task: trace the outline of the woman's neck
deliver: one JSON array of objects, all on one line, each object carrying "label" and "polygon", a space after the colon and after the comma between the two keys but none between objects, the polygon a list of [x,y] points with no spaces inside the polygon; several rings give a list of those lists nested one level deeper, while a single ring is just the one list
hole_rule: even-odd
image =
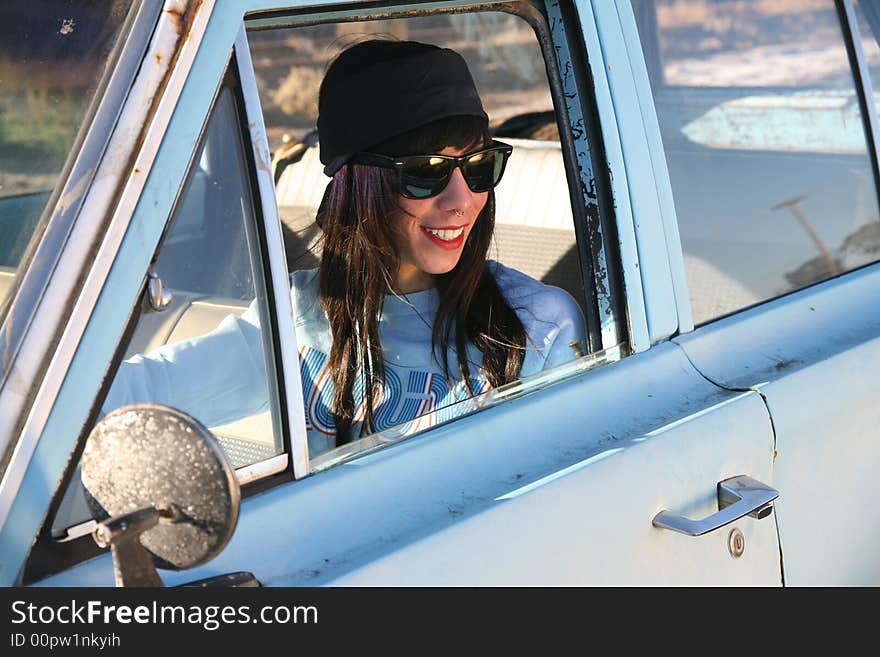
[{"label": "woman's neck", "polygon": [[435,276],[425,272],[410,263],[400,263],[394,285],[394,291],[398,294],[408,294],[423,291],[434,287],[435,283]]}]

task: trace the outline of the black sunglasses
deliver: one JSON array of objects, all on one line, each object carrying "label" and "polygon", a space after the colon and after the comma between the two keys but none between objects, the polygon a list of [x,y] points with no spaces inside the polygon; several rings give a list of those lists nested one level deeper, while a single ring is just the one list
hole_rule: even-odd
[{"label": "black sunglasses", "polygon": [[402,196],[412,199],[425,199],[439,194],[447,185],[456,168],[460,168],[465,181],[470,190],[476,193],[489,191],[499,183],[504,172],[508,158],[512,151],[512,146],[493,140],[489,147],[460,156],[452,156],[436,154],[393,157],[367,152],[355,153],[350,162],[394,169],[398,175],[399,190]]}]

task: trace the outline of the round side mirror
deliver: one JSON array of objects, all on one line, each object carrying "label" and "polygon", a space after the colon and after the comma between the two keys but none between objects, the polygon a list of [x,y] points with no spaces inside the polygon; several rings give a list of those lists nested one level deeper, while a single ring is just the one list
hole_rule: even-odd
[{"label": "round side mirror", "polygon": [[[221,552],[233,534],[237,523],[240,504],[240,488],[233,469],[216,439],[202,424],[184,412],[161,405],[148,403],[121,407],[102,418],[90,434],[81,461],[82,479],[90,509],[100,524],[94,538],[99,543],[112,546],[118,584],[125,581],[122,555],[131,553],[131,546],[146,548],[158,568],[184,570],[205,563]],[[117,551],[116,547],[127,543],[129,548]]]}]

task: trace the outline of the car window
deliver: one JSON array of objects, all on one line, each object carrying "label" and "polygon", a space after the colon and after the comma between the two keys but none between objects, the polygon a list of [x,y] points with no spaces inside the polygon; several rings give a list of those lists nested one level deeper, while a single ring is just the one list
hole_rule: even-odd
[{"label": "car window", "polygon": [[654,98],[672,188],[694,321],[701,323],[846,272],[876,260],[880,251],[880,229],[875,176],[867,144],[865,122],[834,0],[770,3],[762,0],[724,1],[632,0]]},{"label": "car window", "polygon": [[4,88],[0,100],[0,309],[11,289],[18,266],[53,193],[58,188],[64,168],[122,27],[131,2],[126,0],[96,3],[82,0],[62,3],[38,0],[34,3],[4,3],[0,9],[0,79]]},{"label": "car window", "polygon": [[[240,128],[242,124],[231,77],[220,91],[165,235],[154,260],[132,334],[101,410],[102,416],[125,404],[147,402],[163,403],[188,413],[211,429],[242,480],[248,478],[247,467],[264,462],[284,453],[272,342],[271,321],[264,273],[262,237],[254,212],[251,176]],[[76,474],[55,519],[52,534],[62,537],[67,529],[91,518]]]},{"label": "car window", "polygon": [[[303,277],[321,263],[323,235],[315,217],[329,180],[319,159],[320,136],[316,128],[318,88],[330,62],[347,47],[372,38],[419,41],[454,49],[465,58],[487,111],[492,137],[514,146],[503,177],[495,192],[496,205],[494,238],[487,257],[561,291],[585,314],[589,311],[578,243],[563,152],[545,58],[533,28],[522,16],[496,11],[448,13],[388,19],[293,26],[281,19],[277,28],[264,19],[249,26],[248,37],[271,152],[278,207],[290,271]],[[397,397],[377,397],[387,405],[376,414],[376,433],[342,446],[334,442],[332,419],[325,411],[327,353],[312,346],[302,326],[313,321],[309,314],[297,318],[304,399],[313,470],[323,468],[355,453],[380,446],[484,407],[489,388],[476,389],[475,398],[465,391],[452,392],[432,372],[386,366],[386,389],[397,391]],[[588,352],[585,338],[566,345],[560,362],[573,361]],[[316,432],[326,436],[322,442],[311,440]],[[385,303],[396,309],[397,299]]]}]

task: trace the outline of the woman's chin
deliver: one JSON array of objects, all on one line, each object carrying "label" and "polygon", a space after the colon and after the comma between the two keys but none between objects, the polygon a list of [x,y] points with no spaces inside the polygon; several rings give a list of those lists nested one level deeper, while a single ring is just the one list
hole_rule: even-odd
[{"label": "woman's chin", "polygon": [[439,275],[447,274],[455,268],[460,259],[460,254],[454,254],[450,253],[440,257],[433,257],[413,259],[403,259],[397,277],[397,288],[412,291],[420,289],[426,289],[434,286],[434,278]]},{"label": "woman's chin", "polygon": [[436,276],[449,273],[455,268],[461,258],[457,257],[453,259],[445,259],[440,262],[436,262],[426,263],[426,267],[422,269],[425,273]]}]

